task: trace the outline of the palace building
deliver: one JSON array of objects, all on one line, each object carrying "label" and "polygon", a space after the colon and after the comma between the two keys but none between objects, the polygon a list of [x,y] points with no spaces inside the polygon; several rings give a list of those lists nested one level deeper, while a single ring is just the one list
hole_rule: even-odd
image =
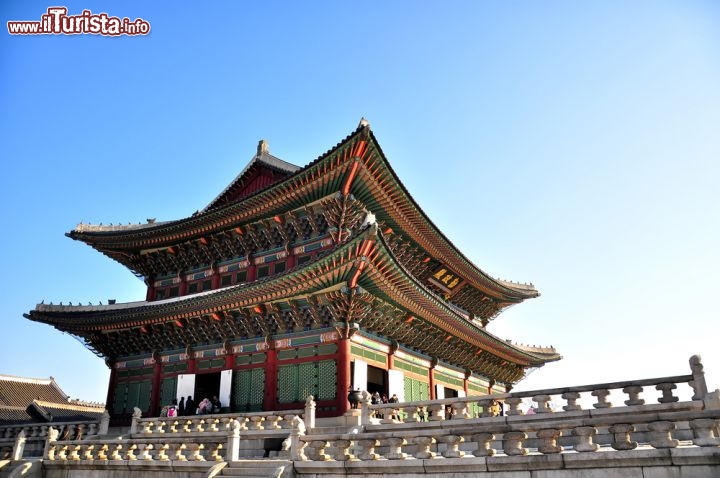
[{"label": "palace building", "polygon": [[398,396],[403,401],[475,395],[507,391],[531,369],[561,358],[554,348],[516,345],[489,333],[486,327],[504,308],[539,295],[534,286],[495,279],[476,266],[453,245],[423,212],[395,174],[367,122],[363,119],[357,129],[335,146],[302,168],[270,155],[267,143],[261,140],[256,153],[244,170],[205,208],[184,219],[124,226],[80,225],[66,235],[87,244],[128,268],[148,285],[145,301],[88,306],[39,304],[25,316],[78,337],[112,369],[106,404],[115,424],[126,423],[135,406],[151,416],[174,399],[218,396],[226,411],[301,409],[308,394],[316,398],[319,416],[340,416],[349,409],[348,391],[358,389]]}]

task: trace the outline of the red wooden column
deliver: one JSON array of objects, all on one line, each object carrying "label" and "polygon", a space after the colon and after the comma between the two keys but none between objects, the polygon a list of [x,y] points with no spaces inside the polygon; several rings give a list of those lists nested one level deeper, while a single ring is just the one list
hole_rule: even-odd
[{"label": "red wooden column", "polygon": [[161,408],[160,400],[162,365],[162,361],[159,354],[154,357],[152,385],[150,403],[150,408],[149,412],[154,416],[158,416]]},{"label": "red wooden column", "polygon": [[219,268],[217,264],[218,263],[213,263],[211,267],[212,272],[213,270],[212,282],[212,286],[211,284],[212,289],[218,289],[220,286],[220,277]]},{"label": "red wooden column", "polygon": [[264,385],[263,411],[271,411],[275,410],[277,402],[278,373],[277,354],[275,347],[274,341],[272,341],[269,348],[266,352],[265,380]]},{"label": "red wooden column", "polygon": [[152,276],[148,279],[147,284],[148,288],[147,289],[146,297],[146,301],[153,301],[155,298],[156,291],[155,287],[155,283],[154,276]]},{"label": "red wooden column", "polygon": [[429,378],[430,400],[435,400],[436,398],[435,381],[435,377],[434,376],[435,370],[432,366],[429,370]]},{"label": "red wooden column", "polygon": [[436,394],[436,390],[435,375],[434,377],[436,367],[438,362],[437,358],[433,358],[429,370],[429,375],[430,399],[433,400],[437,399]]},{"label": "red wooden column", "polygon": [[248,258],[249,264],[247,268],[247,277],[246,281],[248,282],[252,282],[256,280],[256,271],[257,267],[254,263],[254,261],[252,258]]},{"label": "red wooden column", "polygon": [[181,271],[180,275],[180,279],[181,281],[179,285],[179,291],[178,296],[183,296],[187,294],[187,282],[186,273]]},{"label": "red wooden column", "polygon": [[341,338],[338,343],[337,378],[337,389],[338,397],[337,401],[338,405],[338,414],[341,415],[349,410],[349,402],[347,398],[351,385],[350,382],[350,365],[351,359],[350,344],[350,340],[346,338]]},{"label": "red wooden column", "polygon": [[110,375],[107,395],[105,407],[109,412],[114,413],[113,407],[115,395],[115,391],[117,383],[117,373],[114,361],[109,361],[111,362],[106,362],[110,370]]}]

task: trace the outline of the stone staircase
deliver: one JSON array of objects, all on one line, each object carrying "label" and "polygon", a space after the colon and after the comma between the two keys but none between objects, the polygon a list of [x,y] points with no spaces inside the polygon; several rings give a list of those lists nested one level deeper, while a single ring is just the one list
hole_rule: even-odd
[{"label": "stone staircase", "polygon": [[227,466],[223,468],[220,474],[221,476],[251,478],[290,478],[294,475],[293,470],[293,462],[289,460],[275,459],[243,459],[237,461],[229,462]]}]

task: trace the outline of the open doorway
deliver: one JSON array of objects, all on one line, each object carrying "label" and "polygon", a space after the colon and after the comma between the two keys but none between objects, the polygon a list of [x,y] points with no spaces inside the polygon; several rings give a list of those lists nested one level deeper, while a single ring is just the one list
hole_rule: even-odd
[{"label": "open doorway", "polygon": [[387,384],[387,372],[383,369],[368,365],[367,370],[367,391],[371,394],[378,392],[381,396],[388,393]]},{"label": "open doorway", "polygon": [[220,385],[221,373],[219,372],[213,373],[197,374],[195,378],[195,386],[194,395],[198,403],[205,398],[211,399],[215,396],[220,396]]}]

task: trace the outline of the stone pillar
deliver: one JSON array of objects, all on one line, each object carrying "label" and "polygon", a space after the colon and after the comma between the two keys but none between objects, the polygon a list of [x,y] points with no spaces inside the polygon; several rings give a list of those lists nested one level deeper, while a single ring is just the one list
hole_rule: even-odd
[{"label": "stone pillar", "polygon": [[705,398],[708,393],[703,367],[700,355],[693,355],[689,361],[693,378],[690,384],[694,391],[693,400],[701,400]]},{"label": "stone pillar", "polygon": [[110,419],[110,415],[108,411],[104,409],[104,411],[101,418],[99,427],[98,431],[98,435],[106,435],[108,434]]},{"label": "stone pillar", "polygon": [[240,432],[240,424],[237,420],[233,420],[230,426],[230,431],[227,437],[227,452],[226,459],[228,462],[237,461],[239,458]]},{"label": "stone pillar", "polygon": [[16,435],[12,455],[12,460],[17,461],[22,459],[24,451],[26,440],[26,434],[24,428]]},{"label": "stone pillar", "polygon": [[365,426],[366,425],[370,424],[370,418],[371,414],[369,409],[371,402],[370,394],[365,390],[362,391],[361,406],[361,425]]},{"label": "stone pillar", "polygon": [[306,398],[305,412],[304,427],[311,430],[315,428],[315,418],[316,402],[314,401],[314,397],[311,395]]},{"label": "stone pillar", "polygon": [[[306,461],[307,459],[304,453],[304,450],[306,443],[301,441],[299,437],[305,435],[306,430],[306,426],[302,419],[297,416],[293,418],[292,425],[292,429],[290,437],[290,451],[291,459],[295,461]],[[311,395],[306,403],[306,421],[311,415],[314,427],[314,403]],[[308,413],[308,407],[311,402],[313,405],[311,413]]]}]

